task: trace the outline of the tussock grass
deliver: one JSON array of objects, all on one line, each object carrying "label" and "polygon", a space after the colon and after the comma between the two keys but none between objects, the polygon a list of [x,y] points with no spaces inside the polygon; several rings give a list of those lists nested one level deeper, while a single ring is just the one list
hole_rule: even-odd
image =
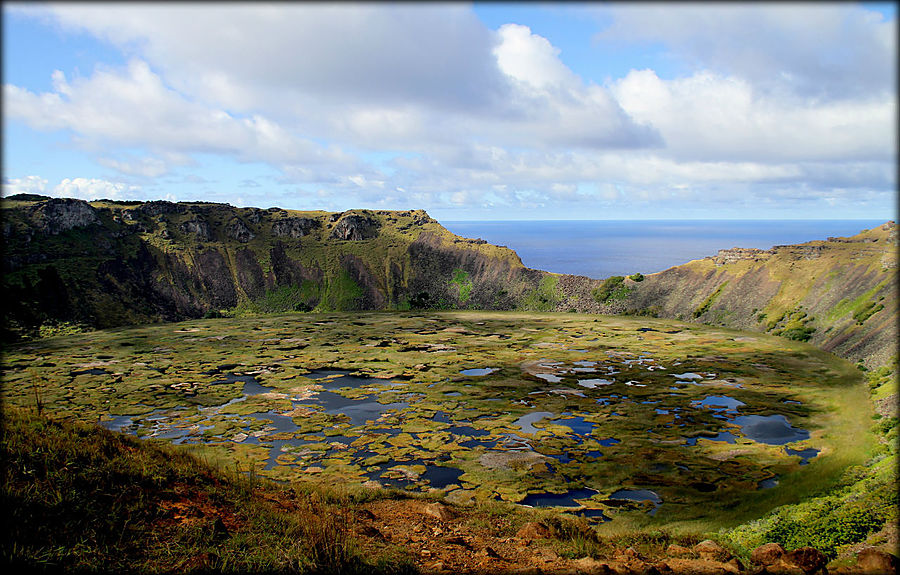
[{"label": "tussock grass", "polygon": [[0,552],[2,563],[31,571],[140,572],[219,572],[344,573],[384,571],[391,563],[377,557],[363,559],[352,539],[352,516],[340,495],[296,492],[266,485],[237,471],[218,469],[182,450],[161,442],[145,442],[95,426],[43,417],[30,410],[12,407],[3,409],[3,508],[6,516]]}]

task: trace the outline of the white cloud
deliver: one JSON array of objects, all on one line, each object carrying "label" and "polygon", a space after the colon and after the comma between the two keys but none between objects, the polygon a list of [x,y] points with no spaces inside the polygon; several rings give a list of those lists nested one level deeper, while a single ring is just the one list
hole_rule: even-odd
[{"label": "white cloud", "polygon": [[55,187],[50,195],[56,197],[76,198],[85,200],[108,199],[135,199],[140,190],[140,186],[127,185],[123,183],[91,178],[65,178]]},{"label": "white cloud", "polygon": [[61,74],[54,74],[54,91],[37,94],[14,85],[4,84],[4,113],[10,118],[19,119],[40,130],[71,130],[83,146],[91,150],[131,148],[151,150],[155,155],[135,162],[101,156],[100,163],[126,174],[154,177],[167,173],[172,164],[188,164],[190,154],[207,153],[227,155],[239,161],[264,161],[276,166],[303,163],[311,164],[352,163],[352,159],[332,147],[326,148],[293,134],[259,114],[242,117],[195,102],[171,88],[143,60],[131,60],[125,70],[98,68],[90,77],[78,77],[70,82]]},{"label": "white cloud", "polygon": [[848,101],[803,102],[796,98],[778,97],[759,92],[744,79],[701,72],[689,77],[666,81],[661,79],[650,69],[631,72],[613,85],[612,90],[622,107],[637,121],[646,123],[658,129],[666,143],[667,152],[677,159],[717,159],[777,162],[826,159],[843,160],[866,158],[888,160],[895,154],[896,142],[893,131],[884,129],[887,125],[896,125],[897,101],[886,95]]},{"label": "white cloud", "polygon": [[601,41],[664,43],[672,56],[691,68],[708,69],[718,74],[735,75],[762,89],[820,99],[842,99],[894,93],[896,77],[897,20],[883,21],[881,15],[854,3],[835,3],[681,4],[676,7],[656,3],[612,4],[597,10],[613,22],[596,36]]},{"label": "white cloud", "polygon": [[107,40],[131,59],[125,68],[97,67],[83,75],[54,71],[47,93],[13,85],[4,85],[4,114],[41,130],[68,130],[75,143],[117,174],[150,180],[188,169],[199,155],[223,156],[234,161],[265,163],[279,171],[278,183],[318,190],[266,201],[324,203],[320,192],[345,206],[394,204],[396,208],[468,205],[547,206],[554,202],[609,205],[703,197],[724,202],[818,189],[841,202],[858,193],[890,194],[896,184],[896,91],[894,86],[895,22],[883,24],[855,6],[699,6],[613,5],[596,9],[611,16],[612,25],[600,35],[601,41],[662,43],[688,70],[674,78],[653,70],[637,70],[601,85],[573,73],[551,41],[514,22],[493,31],[484,27],[466,5],[294,4],[214,6],[140,3],[116,5],[70,4],[16,10],[43,15],[54,23]]},{"label": "white cloud", "polygon": [[546,38],[533,34],[527,26],[507,24],[500,27],[498,33],[500,40],[493,51],[502,72],[518,81],[538,90],[545,90],[557,87],[572,87],[580,84],[579,78],[559,60],[560,50],[554,47]]},{"label": "white cloud", "polygon": [[132,175],[148,178],[155,178],[169,173],[169,168],[165,162],[159,158],[147,157],[132,161],[122,161],[111,158],[101,158],[97,160],[99,164],[117,171],[123,174]]},{"label": "white cloud", "polygon": [[3,178],[3,196],[6,197],[13,195],[22,193],[31,194],[44,194],[48,181],[40,176],[32,175],[21,178]]}]

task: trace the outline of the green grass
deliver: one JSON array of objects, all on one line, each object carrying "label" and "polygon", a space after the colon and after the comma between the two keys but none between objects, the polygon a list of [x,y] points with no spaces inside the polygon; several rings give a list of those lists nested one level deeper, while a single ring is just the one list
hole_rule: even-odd
[{"label": "green grass", "polygon": [[698,318],[707,312],[729,282],[726,281],[717,287],[715,291],[710,294],[693,312],[692,315],[694,318]]},{"label": "green grass", "polygon": [[[871,440],[860,444],[835,445],[842,451],[827,471],[831,479],[816,488],[811,488],[807,482],[797,482],[789,488],[800,502],[779,507],[757,519],[720,534],[745,555],[755,547],[767,542],[777,542],[790,549],[806,546],[815,547],[833,559],[853,545],[879,543],[871,539],[886,525],[896,524],[898,519],[897,468],[897,418],[876,418],[874,423],[843,421],[831,432],[838,438],[854,434],[867,435]],[[868,374],[870,390],[875,398],[885,385],[896,394],[896,357],[891,368],[887,366]],[[865,405],[842,404],[833,406],[834,411],[858,409],[871,414],[871,407]]]},{"label": "green grass", "polygon": [[889,284],[891,278],[886,278],[861,295],[852,299],[846,298],[839,301],[832,309],[828,311],[826,317],[828,321],[833,322],[847,315],[852,315],[856,320],[856,316],[869,304],[875,305],[871,301],[875,294],[877,293]]},{"label": "green grass", "polygon": [[[631,290],[631,288],[624,284],[624,276],[611,276],[605,280],[598,288],[594,288],[591,292],[592,296],[597,303],[604,304],[612,301],[621,300],[627,297]],[[634,280],[638,282],[643,280]]]},{"label": "green grass", "polygon": [[524,295],[520,304],[520,308],[524,311],[532,311],[541,312],[554,310],[560,301],[562,301],[562,295],[558,289],[559,278],[557,275],[547,274],[540,281],[538,286]]}]

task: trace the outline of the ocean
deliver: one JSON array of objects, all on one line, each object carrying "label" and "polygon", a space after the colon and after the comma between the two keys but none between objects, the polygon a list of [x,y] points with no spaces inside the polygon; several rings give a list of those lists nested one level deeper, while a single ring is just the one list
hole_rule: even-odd
[{"label": "ocean", "polygon": [[716,255],[718,250],[735,247],[768,249],[775,245],[794,244],[834,237],[855,235],[861,231],[883,224],[885,220],[609,220],[580,221],[459,221],[441,222],[448,230],[463,237],[480,239],[514,249],[527,267],[558,273],[581,275],[599,279],[615,275],[628,275],[638,272],[646,274],[661,271],[688,261]]}]

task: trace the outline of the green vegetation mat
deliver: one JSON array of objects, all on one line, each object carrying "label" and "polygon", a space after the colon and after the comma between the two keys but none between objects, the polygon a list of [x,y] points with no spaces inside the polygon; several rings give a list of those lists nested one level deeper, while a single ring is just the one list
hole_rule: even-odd
[{"label": "green vegetation mat", "polygon": [[[545,505],[555,497],[571,512],[587,514],[608,531],[654,526],[693,531],[730,527],[836,485],[846,467],[864,463],[874,443],[869,426],[872,413],[862,375],[851,364],[803,343],[762,335],[656,319],[588,316],[572,314],[452,312],[423,314],[367,312],[227,318],[109,330],[36,341],[6,350],[3,392],[4,406],[40,407],[47,413],[198,446],[208,455],[277,481],[391,487],[441,495],[451,502],[509,501]],[[651,490],[658,500],[633,496]]]}]

